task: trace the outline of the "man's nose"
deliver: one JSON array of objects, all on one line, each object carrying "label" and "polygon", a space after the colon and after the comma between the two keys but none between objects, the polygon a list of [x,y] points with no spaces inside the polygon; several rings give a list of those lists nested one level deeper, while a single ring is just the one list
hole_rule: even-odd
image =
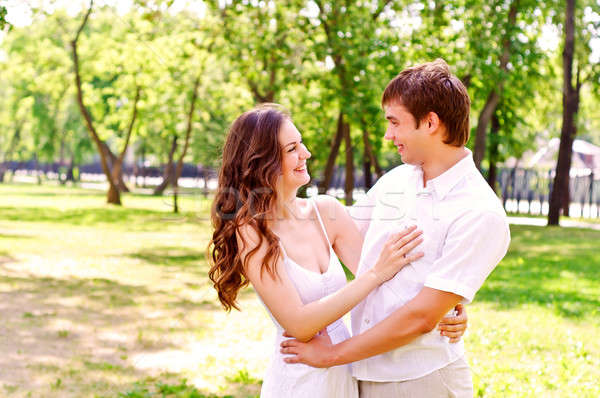
[{"label": "man's nose", "polygon": [[384,135],[384,139],[388,140],[392,140],[394,139],[394,135],[393,134],[390,130],[391,129],[387,128],[385,133]]}]

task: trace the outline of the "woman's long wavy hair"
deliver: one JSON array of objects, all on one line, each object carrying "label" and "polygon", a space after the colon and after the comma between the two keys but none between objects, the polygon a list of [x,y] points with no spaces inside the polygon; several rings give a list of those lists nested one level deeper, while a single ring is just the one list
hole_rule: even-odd
[{"label": "woman's long wavy hair", "polygon": [[[228,311],[234,308],[239,310],[236,299],[240,289],[248,285],[245,269],[249,261],[266,239],[268,249],[262,261],[261,274],[266,270],[272,277],[276,277],[275,265],[280,255],[279,238],[268,228],[267,219],[277,199],[275,186],[281,171],[281,151],[278,139],[278,134],[283,122],[290,117],[277,104],[264,104],[239,116],[230,127],[223,150],[222,166],[220,170],[216,195],[213,204],[211,215],[214,232],[208,247],[208,257],[210,265],[209,277],[218,293],[219,299],[224,308]],[[236,239],[241,227],[247,225],[251,226],[259,236],[260,242],[242,259],[240,254],[241,250]],[[250,243],[243,241],[244,246]]]}]

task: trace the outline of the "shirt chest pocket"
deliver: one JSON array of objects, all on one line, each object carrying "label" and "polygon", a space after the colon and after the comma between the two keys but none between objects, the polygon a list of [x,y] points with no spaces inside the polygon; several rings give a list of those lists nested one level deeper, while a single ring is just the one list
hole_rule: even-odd
[{"label": "shirt chest pocket", "polygon": [[443,223],[434,221],[430,226],[422,228],[424,233],[423,243],[414,250],[419,251],[423,251],[425,255],[421,261],[426,267],[425,271],[429,271],[430,266],[441,256],[441,253],[445,239],[446,233],[446,229]]}]

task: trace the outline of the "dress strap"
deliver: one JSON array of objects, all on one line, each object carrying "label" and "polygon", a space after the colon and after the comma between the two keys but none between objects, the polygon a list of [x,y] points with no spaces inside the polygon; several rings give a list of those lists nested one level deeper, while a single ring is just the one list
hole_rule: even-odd
[{"label": "dress strap", "polygon": [[314,198],[310,198],[309,200],[312,204],[314,208],[319,222],[326,239],[330,247],[332,246],[330,241],[329,240],[325,227],[319,212],[318,207]]},{"label": "dress strap", "polygon": [[284,259],[288,257],[287,253],[284,247],[283,243],[280,238],[279,241],[279,247],[281,248],[284,258]]}]

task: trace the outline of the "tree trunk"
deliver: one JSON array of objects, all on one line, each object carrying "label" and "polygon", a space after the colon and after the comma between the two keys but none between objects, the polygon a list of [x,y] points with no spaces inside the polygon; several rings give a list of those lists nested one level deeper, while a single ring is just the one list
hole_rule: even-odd
[{"label": "tree trunk", "polygon": [[[4,154],[2,162],[0,164],[0,175],[1,173],[0,183],[4,183],[5,174],[8,169],[7,163],[12,159],[13,152],[14,152],[18,142],[21,137],[21,131],[23,122],[16,122],[14,126],[15,128],[6,152]],[[11,181],[14,174],[15,173],[11,173]]]},{"label": "tree trunk", "polygon": [[350,132],[350,125],[346,121],[343,125],[344,134],[345,152],[345,193],[345,202],[347,206],[351,206],[353,203],[354,177],[354,159],[352,146]]},{"label": "tree trunk", "polygon": [[131,137],[133,129],[137,116],[137,107],[140,97],[141,91],[141,87],[136,85],[136,92],[133,107],[132,114],[123,147],[118,157],[113,154],[107,144],[104,143],[103,147],[111,161],[111,174],[120,192],[130,192],[129,188],[126,185],[123,178],[123,165],[124,159]]},{"label": "tree trunk", "polygon": [[186,129],[186,134],[183,149],[178,161],[174,179],[172,183],[173,183],[174,193],[174,212],[177,213],[179,212],[177,200],[178,196],[178,180],[181,176],[185,157],[188,151],[193,124],[193,119],[195,107],[198,95],[198,90],[200,82],[201,75],[198,75],[195,80],[193,90],[188,117]]},{"label": "tree trunk", "polygon": [[362,120],[363,130],[363,142],[365,149],[365,156],[369,156],[369,163],[374,167],[377,178],[381,178],[383,171],[379,163],[372,146],[369,137],[368,131],[366,127],[366,123]]},{"label": "tree trunk", "polygon": [[563,55],[563,121],[561,131],[561,135],[556,172],[549,204],[548,225],[559,225],[560,209],[568,210],[570,173],[572,153],[572,147],[576,132],[576,116],[579,106],[579,95],[581,84],[579,80],[579,70],[577,73],[575,88],[573,85],[573,65],[575,45],[575,0],[567,0],[566,12],[564,28],[565,40]]},{"label": "tree trunk", "polygon": [[154,189],[153,194],[158,196],[163,194],[164,191],[174,178],[175,177],[174,154],[177,148],[178,135],[174,135],[172,141],[170,150],[168,154],[168,160],[163,173],[163,179],[161,183]]},{"label": "tree trunk", "polygon": [[364,182],[365,188],[366,190],[370,189],[373,185],[373,182],[371,170],[371,164],[370,160],[367,156],[363,156],[363,166]]},{"label": "tree trunk", "polygon": [[487,180],[491,188],[496,192],[497,168],[497,164],[499,152],[498,147],[498,137],[500,126],[498,117],[496,113],[494,113],[491,123],[490,140],[489,169]]},{"label": "tree trunk", "polygon": [[[501,78],[495,85],[490,92],[483,108],[479,115],[476,131],[474,149],[473,154],[474,162],[477,168],[481,170],[481,163],[484,157],[486,150],[486,140],[487,128],[501,98],[501,94],[505,79]],[[509,11],[505,35],[503,39],[503,52],[500,59],[500,70],[504,72],[508,72],[508,63],[510,58],[511,46],[511,37],[512,29],[515,25],[519,4],[519,0],[514,0],[511,4]]]},{"label": "tree trunk", "polygon": [[83,117],[86,123],[86,126],[96,145],[100,157],[102,168],[107,180],[109,187],[107,194],[107,202],[111,204],[121,205],[120,193],[113,180],[108,165],[105,153],[103,149],[103,142],[98,135],[96,131],[90,114],[84,103],[81,85],[81,79],[79,71],[79,62],[77,50],[77,42],[81,33],[87,22],[92,11],[93,5],[93,0],[91,0],[88,10],[74,38],[71,43],[74,66],[75,78],[75,83],[77,91],[77,102]]},{"label": "tree trunk", "polygon": [[338,118],[337,129],[334,139],[331,144],[330,151],[324,172],[323,178],[318,185],[318,190],[319,194],[325,194],[330,185],[336,160],[344,133],[343,129],[344,123],[344,115],[342,110],[340,110]]},{"label": "tree trunk", "polygon": [[477,127],[476,129],[475,140],[473,155],[475,164],[478,169],[481,169],[481,165],[486,149],[486,138],[487,128],[492,117],[499,102],[500,97],[496,89],[493,89],[489,94],[483,109],[482,110],[479,115]]},{"label": "tree trunk", "polygon": [[70,159],[66,173],[65,181],[75,182],[74,173],[74,155],[71,155]]},{"label": "tree trunk", "polygon": [[371,165],[372,167],[371,160],[371,154],[369,153],[370,145],[368,138],[368,133],[363,125],[362,133],[364,150],[363,157],[363,165],[364,181],[365,189],[367,190],[371,188],[373,184],[372,178]]},{"label": "tree trunk", "polygon": [[102,140],[102,147],[108,161],[108,166],[114,182],[120,192],[130,192],[129,188],[126,185],[123,178],[122,167],[121,165],[117,165],[119,162],[118,156],[114,155],[106,143]]}]

